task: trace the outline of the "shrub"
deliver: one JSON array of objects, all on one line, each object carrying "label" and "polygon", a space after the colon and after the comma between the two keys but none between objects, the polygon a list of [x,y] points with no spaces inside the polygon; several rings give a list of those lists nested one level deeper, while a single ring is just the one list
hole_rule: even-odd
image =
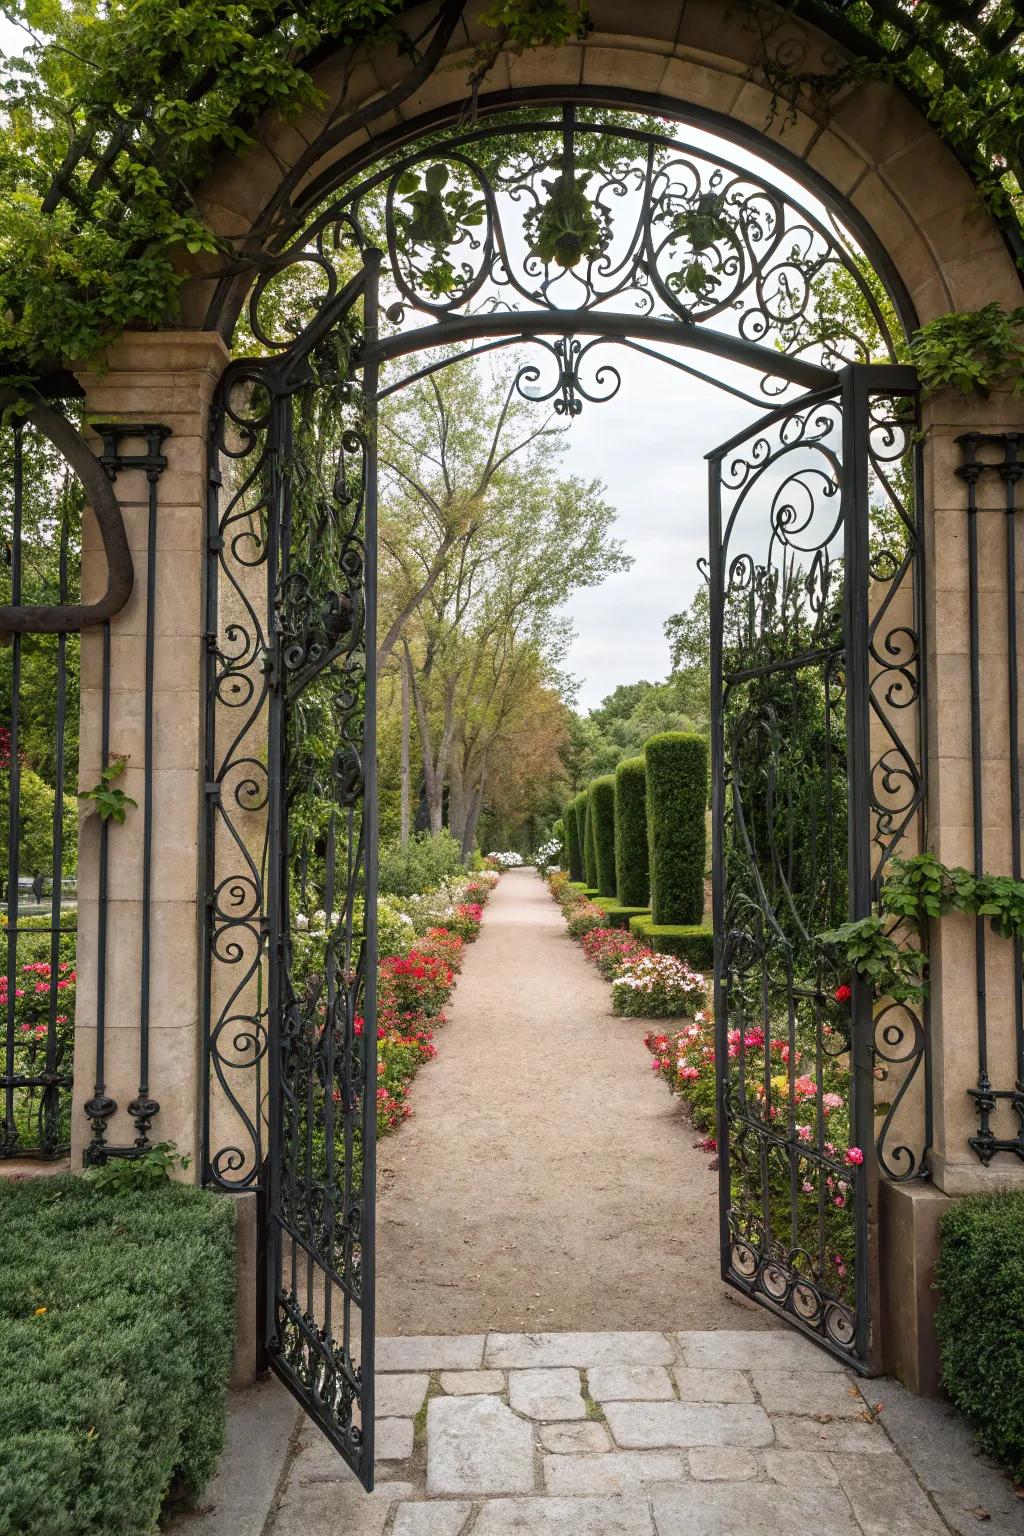
[{"label": "shrub", "polygon": [[584,831],[583,850],[584,878],[588,890],[596,892],[599,888],[592,798],[587,791],[584,800]]},{"label": "shrub", "polygon": [[619,905],[615,898],[603,897],[598,896],[594,899],[604,912],[609,926],[628,930],[631,920],[636,916],[650,916],[649,909],[641,907]]},{"label": "shrub", "polygon": [[704,880],[706,857],[705,815],[708,791],[708,766],[707,743],[703,737],[681,732],[667,732],[652,737],[645,743],[646,791],[652,917],[655,924],[700,924],[704,910]]},{"label": "shrub", "polygon": [[665,955],[646,955],[624,968],[612,982],[613,1013],[620,1016],[655,1018],[681,1017],[706,1007],[707,999],[704,979],[682,962]]},{"label": "shrub", "polygon": [[649,899],[649,857],[646,800],[646,768],[644,757],[635,757],[619,763],[615,771],[614,782],[615,867],[617,900],[621,907],[647,908]]},{"label": "shrub", "polygon": [[568,931],[573,938],[580,938],[592,929],[602,927],[605,922],[604,912],[592,902],[584,898],[574,903],[566,913]]},{"label": "shrub", "polygon": [[584,871],[583,866],[582,847],[576,813],[576,803],[575,799],[566,804],[563,810],[563,828],[569,879],[576,881],[582,880]]},{"label": "shrub", "polygon": [[1024,1211],[1024,1191],[962,1198],[950,1207],[940,1221],[941,1251],[935,1274],[940,1297],[936,1321],[941,1350],[943,1384],[952,1399],[973,1423],[981,1447],[1005,1463],[1016,1480],[1024,1480]]},{"label": "shrub", "polygon": [[407,897],[436,886],[465,872],[459,845],[446,828],[437,834],[425,833],[413,835],[405,848],[396,844],[384,849],[380,853],[378,882],[380,893]]},{"label": "shrub", "polygon": [[605,897],[614,897],[616,893],[615,854],[615,780],[613,775],[605,775],[592,782],[589,792],[597,877],[596,887]]},{"label": "shrub", "polygon": [[394,1011],[400,1014],[415,1012],[434,1014],[440,1010],[450,994],[454,980],[452,970],[438,954],[417,945],[403,957],[386,957],[381,960],[378,969],[378,994],[381,1009]]},{"label": "shrub", "polygon": [[377,912],[378,922],[378,952],[380,956],[399,955],[404,954],[415,937],[415,931],[411,917],[403,909],[400,903],[393,898],[384,898],[378,902]]},{"label": "shrub", "polygon": [[6,1536],[150,1536],[170,1487],[193,1502],[212,1474],[223,1443],[226,1394],[234,1341],[234,1205],[229,1199],[176,1183],[136,1192],[98,1190],[82,1179],[68,1175],[0,1185],[0,1369],[5,1385],[0,1413],[0,1531]]},{"label": "shrub", "polygon": [[481,904],[465,902],[456,904],[452,913],[446,920],[445,927],[465,942],[473,942],[479,933],[483,913]]},{"label": "shrub", "polygon": [[620,928],[599,928],[591,930],[583,936],[582,947],[588,958],[593,961],[602,975],[612,981],[623,969],[641,959],[649,957],[652,952],[640,945]]},{"label": "shrub", "polygon": [[632,916],[629,921],[629,930],[637,940],[648,945],[658,953],[673,955],[700,971],[712,971],[714,963],[714,941],[712,927],[702,925],[656,925],[649,913]]},{"label": "shrub", "polygon": [[523,856],[516,850],[490,852],[487,856],[487,860],[494,868],[501,870],[522,867],[524,863]]},{"label": "shrub", "polygon": [[464,942],[460,936],[443,927],[433,927],[427,930],[426,934],[417,947],[421,954],[435,955],[441,958],[451,971],[456,974],[462,969]]}]

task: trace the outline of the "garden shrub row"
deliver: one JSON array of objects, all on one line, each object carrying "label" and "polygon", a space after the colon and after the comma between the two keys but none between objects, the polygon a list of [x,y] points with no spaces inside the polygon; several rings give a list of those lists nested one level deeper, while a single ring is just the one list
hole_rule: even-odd
[{"label": "garden shrub row", "polygon": [[575,799],[565,805],[562,816],[563,828],[563,839],[566,862],[570,878],[574,881],[581,881],[584,873],[583,866],[582,847],[576,813],[576,804]]},{"label": "garden shrub row", "polygon": [[646,800],[646,761],[642,756],[624,760],[617,765],[614,777],[614,817],[616,893],[620,908],[647,909],[649,900],[649,857]]},{"label": "garden shrub row", "polygon": [[583,796],[583,822],[584,826],[583,851],[584,879],[588,889],[598,891],[598,876],[593,807],[589,791],[584,791]]},{"label": "garden shrub row", "polygon": [[706,864],[706,809],[708,797],[708,752],[706,739],[697,735],[679,732],[665,732],[650,738],[645,744],[646,798],[652,921],[657,925],[700,924],[704,910],[704,879]]},{"label": "garden shrub row", "polygon": [[590,810],[593,828],[596,872],[596,888],[603,897],[616,897],[615,838],[615,780],[613,775],[605,775],[593,781],[589,788]]},{"label": "garden shrub row", "polygon": [[1005,1463],[1014,1479],[1024,1483],[1024,1190],[964,1198],[953,1203],[940,1221],[941,1252],[935,1275],[940,1298],[936,1321],[941,1350],[942,1382],[951,1399],[972,1422],[982,1448]]},{"label": "garden shrub row", "polygon": [[143,1536],[154,1531],[167,1495],[193,1503],[214,1470],[223,1442],[226,1397],[235,1333],[233,1201],[206,1191],[171,1183],[142,1191],[99,1191],[86,1179],[64,1176],[5,1182],[0,1187],[0,1375],[5,1383],[0,1406],[0,1534],[8,1536]]}]

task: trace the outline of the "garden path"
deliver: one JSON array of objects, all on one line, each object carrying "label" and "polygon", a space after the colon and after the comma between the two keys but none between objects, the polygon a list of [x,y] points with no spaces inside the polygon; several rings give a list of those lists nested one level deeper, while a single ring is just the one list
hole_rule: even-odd
[{"label": "garden path", "polygon": [[611,1016],[610,989],[567,935],[563,918],[534,870],[506,872],[487,906],[480,936],[467,955],[434,1060],[415,1079],[413,1119],[379,1148],[378,1265],[378,1331],[382,1334],[444,1334],[531,1329],[615,1330],[651,1327],[685,1329],[768,1327],[773,1320],[723,1285],[718,1276],[717,1179],[680,1107],[651,1071],[642,1039],[649,1025]]}]

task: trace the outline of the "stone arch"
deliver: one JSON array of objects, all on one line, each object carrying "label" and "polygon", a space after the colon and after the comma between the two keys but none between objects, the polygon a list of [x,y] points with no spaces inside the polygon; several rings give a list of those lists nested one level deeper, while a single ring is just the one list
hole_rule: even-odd
[{"label": "stone arch", "polygon": [[[874,236],[905,286],[918,322],[987,302],[1020,303],[1021,280],[1006,234],[983,204],[969,173],[902,92],[878,80],[842,88],[827,109],[806,99],[793,109],[775,103],[758,63],[762,40],[737,10],[706,0],[643,0],[627,9],[609,0],[594,0],[590,8],[594,29],[583,42],[516,53],[503,49],[479,90],[481,104],[572,96],[666,114],[685,122],[702,113],[707,127],[761,138],[760,151],[831,191]],[[226,283],[211,276],[217,260],[197,259],[182,291],[184,324],[228,333],[249,281],[243,258],[254,250],[272,248],[286,221],[301,214],[385,143],[413,137],[430,123],[456,118],[471,106],[470,77],[476,49],[493,34],[478,21],[483,0],[474,0],[459,20],[436,67],[407,95],[402,89],[410,68],[394,44],[367,52],[340,51],[312,70],[325,107],[287,123],[268,117],[260,125],[257,144],[247,153],[218,164],[198,192],[198,204],[211,225],[243,257],[241,274]],[[772,36],[774,56],[801,70],[827,76],[848,61],[840,48],[822,32],[792,18]],[[401,19],[411,37],[425,28],[432,8],[416,7]],[[361,124],[340,138],[338,120],[343,103],[346,120]]]}]

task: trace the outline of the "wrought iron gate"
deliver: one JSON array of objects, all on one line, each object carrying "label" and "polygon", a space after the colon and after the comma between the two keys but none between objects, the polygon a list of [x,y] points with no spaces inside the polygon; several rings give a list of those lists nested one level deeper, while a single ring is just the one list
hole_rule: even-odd
[{"label": "wrought iron gate", "polygon": [[377,258],[372,252],[362,270],[278,356],[234,362],[223,377],[214,415],[211,461],[208,592],[207,1042],[206,1181],[228,1189],[257,1189],[265,1203],[263,1337],[271,1366],[370,1489],[373,1482],[374,1193],[376,1113],[376,795],[375,688],[376,492],[373,367],[359,360],[377,325]]},{"label": "wrought iron gate", "polygon": [[[854,365],[837,374],[836,384],[777,409],[710,455],[715,978],[722,1275],[730,1284],[782,1315],[857,1368],[870,1366],[870,1193],[876,1168],[891,1177],[912,1176],[920,1166],[905,1144],[887,1150],[888,1129],[907,1094],[914,1094],[924,1046],[923,1023],[906,1005],[877,1000],[819,936],[839,923],[871,913],[887,860],[896,852],[918,852],[924,784],[920,745],[922,564],[914,458],[916,399],[912,369]],[[894,1097],[876,1106],[876,1076],[891,1084]]]}]

